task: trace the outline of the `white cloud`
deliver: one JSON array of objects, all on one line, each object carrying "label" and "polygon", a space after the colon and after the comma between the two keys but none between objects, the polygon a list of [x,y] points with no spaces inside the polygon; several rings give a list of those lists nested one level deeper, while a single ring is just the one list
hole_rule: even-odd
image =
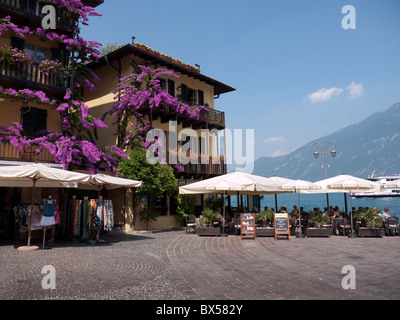
[{"label": "white cloud", "polygon": [[276,150],[272,155],[271,157],[277,157],[282,156],[287,154],[288,153],[282,150]]},{"label": "white cloud", "polygon": [[285,138],[281,136],[275,136],[277,137],[272,137],[265,139],[264,138],[264,143],[268,143],[266,144],[273,143],[277,143],[284,142],[285,140]]},{"label": "white cloud", "polygon": [[327,101],[333,97],[335,95],[340,95],[343,91],[343,89],[339,88],[333,87],[329,89],[327,89],[323,88],[313,93],[308,95],[308,99],[313,103],[323,102]]},{"label": "white cloud", "polygon": [[349,99],[354,99],[362,96],[364,91],[364,87],[363,87],[362,83],[360,83],[356,84],[354,80],[351,85],[350,85],[345,89],[349,91]]}]

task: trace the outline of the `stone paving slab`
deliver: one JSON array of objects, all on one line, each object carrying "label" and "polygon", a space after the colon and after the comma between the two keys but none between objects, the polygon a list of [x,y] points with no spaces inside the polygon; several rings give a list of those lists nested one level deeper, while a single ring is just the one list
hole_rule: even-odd
[{"label": "stone paving slab", "polygon": [[[240,236],[218,237],[201,237],[180,231],[149,234],[103,235],[105,244],[96,245],[64,243],[57,243],[49,249],[26,252],[17,250],[15,244],[0,243],[0,300],[42,300],[46,299],[77,300],[241,300],[395,300],[400,299],[400,237],[366,238],[351,239],[344,237],[292,239],[293,240],[266,238],[240,240]],[[53,265],[56,271],[56,290],[46,290],[42,289],[42,268],[46,265]],[[344,290],[342,286],[342,268],[347,265],[355,266],[356,274],[356,290]]]},{"label": "stone paving slab", "polygon": [[[400,299],[400,237],[351,239],[343,237],[292,239],[291,241],[280,239],[276,241],[272,238],[258,238],[254,240],[240,240],[240,237],[230,236],[226,238],[198,237],[194,235],[183,235],[174,239],[163,251],[164,264],[179,287],[184,289],[189,299],[221,299],[222,294],[228,299],[252,300],[259,299],[313,300],[317,299],[328,300],[339,300]],[[342,281],[347,274],[342,273],[342,268],[347,265],[354,266],[356,273],[356,290],[343,290]]]}]

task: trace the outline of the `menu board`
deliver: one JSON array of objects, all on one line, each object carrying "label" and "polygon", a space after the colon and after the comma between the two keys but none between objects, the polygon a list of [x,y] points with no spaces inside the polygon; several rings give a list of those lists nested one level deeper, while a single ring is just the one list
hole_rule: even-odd
[{"label": "menu board", "polygon": [[289,218],[289,214],[287,213],[276,213],[275,216],[274,220],[275,236],[275,240],[277,240],[277,236],[280,235],[287,235],[290,241],[290,231]]},{"label": "menu board", "polygon": [[254,237],[255,240],[256,236],[256,231],[255,218],[255,214],[253,213],[242,213],[241,216],[241,239],[243,239],[243,236],[250,235]]}]

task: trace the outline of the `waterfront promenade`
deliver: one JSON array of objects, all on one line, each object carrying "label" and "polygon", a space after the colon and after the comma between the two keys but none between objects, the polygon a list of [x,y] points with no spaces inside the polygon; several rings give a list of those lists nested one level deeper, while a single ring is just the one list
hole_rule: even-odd
[{"label": "waterfront promenade", "polygon": [[[16,250],[16,243],[0,243],[0,300],[54,299],[59,300],[205,300],[315,300],[367,300],[371,299],[396,300],[400,298],[400,236],[351,239],[339,236],[327,238],[284,239],[262,238],[241,240],[239,236],[231,235],[227,238],[201,237],[192,234],[186,235],[183,230],[157,233],[101,236],[105,243],[96,245],[57,242],[48,249],[29,252]],[[46,290],[42,289],[42,267],[52,265],[56,271],[56,290]],[[356,290],[343,290],[342,279],[347,275],[342,273],[342,268],[347,265],[354,266],[356,273]]]}]

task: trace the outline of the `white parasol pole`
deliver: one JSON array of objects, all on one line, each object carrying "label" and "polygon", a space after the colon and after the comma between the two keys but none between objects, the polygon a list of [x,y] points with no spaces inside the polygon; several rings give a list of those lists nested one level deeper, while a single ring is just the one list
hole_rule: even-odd
[{"label": "white parasol pole", "polygon": [[33,186],[31,200],[31,210],[29,220],[29,225],[28,238],[28,242],[27,246],[30,247],[31,235],[32,221],[33,215],[34,197],[36,183],[37,179],[35,178],[33,178]]}]

